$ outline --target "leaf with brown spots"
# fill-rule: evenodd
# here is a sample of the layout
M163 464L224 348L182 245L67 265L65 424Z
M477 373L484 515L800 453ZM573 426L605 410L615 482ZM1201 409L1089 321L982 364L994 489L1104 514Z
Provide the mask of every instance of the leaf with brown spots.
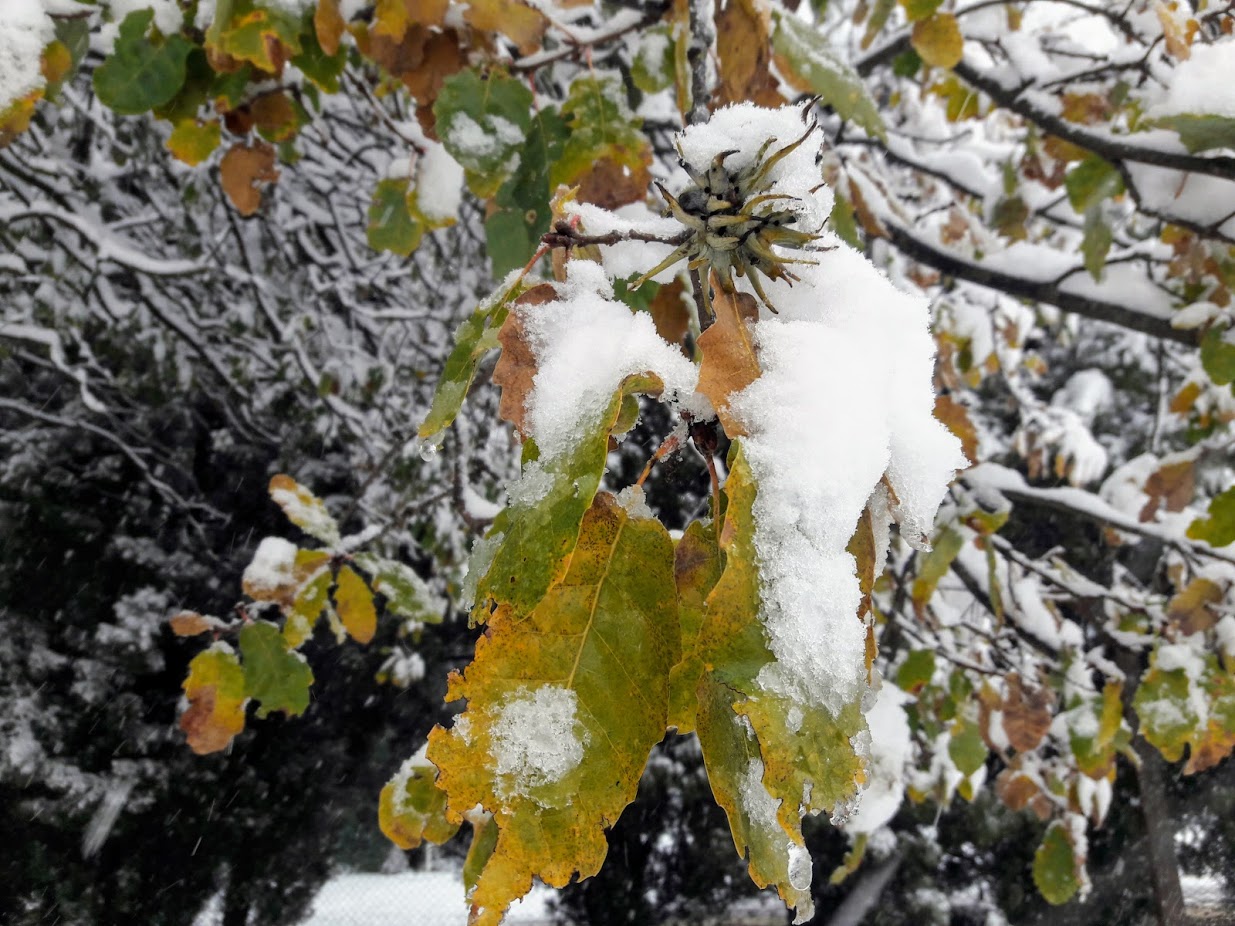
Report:
M180 717L179 726L186 733L190 747L197 755L220 751L227 747L235 736L242 732L245 724L245 706L248 699L244 672L234 651L227 644L218 643L199 654L190 663L188 676L182 686L190 706Z
M702 356L698 390L711 401L727 435L732 438L747 434L744 427L729 411L729 398L753 382L761 373L753 333L749 325L758 318L758 306L754 297L744 293L726 293L713 273L711 284L716 292L712 300L715 322L699 337L698 344Z
M275 152L273 147L263 142L257 142L250 146L236 144L225 153L220 164L220 175L222 187L228 198L239 213L245 216L253 215L261 205L262 194L258 184L277 181L280 172L275 169Z
M545 283L534 287L516 299L498 333L498 340L503 350L492 374L492 381L502 389L499 407L499 417L512 423L525 439L528 434L526 419L527 412L526 401L532 389L538 363L528 341L521 307L540 305L557 300L557 291L551 284Z

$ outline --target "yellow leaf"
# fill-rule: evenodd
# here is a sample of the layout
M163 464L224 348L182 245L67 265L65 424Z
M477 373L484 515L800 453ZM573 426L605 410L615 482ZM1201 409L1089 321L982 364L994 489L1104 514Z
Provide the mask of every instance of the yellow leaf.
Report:
M365 644L372 640L376 629L376 611L371 592L364 580L349 566L345 565L339 569L334 595L335 604L340 618L349 635L359 643Z
M1190 635L1210 629L1218 622L1220 615L1217 607L1225 597L1224 589L1211 579L1198 577L1189 582L1185 587L1171 598L1167 606L1167 615L1170 620L1176 623L1185 635Z
M915 23L911 35L911 44L925 63L932 66L948 69L955 67L962 59L964 41L955 16L950 13L937 13L928 18Z
M187 119L177 124L171 133L166 143L167 148L177 159L190 166L196 166L205 160L219 146L221 138L221 127L217 119L203 123L195 119Z
M314 15L314 26L319 44L324 52L330 56L337 54L340 46L340 41L346 26L339 9L339 0L319 0Z
M465 21L475 29L485 32L499 32L513 41L522 55L527 55L537 50L548 24L547 19L537 10L517 0L470 0L463 13Z
M188 676L182 686L190 706L181 716L178 726L186 733L189 746L195 753L206 754L223 750L243 730L245 723L244 709L247 702L244 673L234 652L227 644L217 643L212 647L198 654L190 663Z
M730 397L752 383L761 373L751 325L758 318L758 306L754 296L742 293L725 293L714 272L710 282L716 294L712 301L716 321L698 338L698 346L702 355L698 391L710 400L728 437L734 438L746 434L741 422L729 412Z

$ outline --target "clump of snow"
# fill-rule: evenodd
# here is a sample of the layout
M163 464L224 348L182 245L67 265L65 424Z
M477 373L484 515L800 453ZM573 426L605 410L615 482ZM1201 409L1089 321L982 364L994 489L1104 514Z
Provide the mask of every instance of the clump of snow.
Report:
M1226 38L1211 44L1193 44L1189 58L1177 64L1163 98L1148 111L1150 118L1187 113L1198 114L1212 114L1235 118L1235 39Z
M417 202L420 210L427 219L441 221L454 218L458 214L462 198L464 171L461 165L451 156L443 145L426 139L424 153L419 157L416 190Z
M763 589L763 618L776 661L763 670L762 684L836 713L858 696L865 679L865 628L856 616L860 596L854 559L846 549L861 514L886 473L892 492L892 510L908 540L920 542L929 533L937 508L955 471L966 465L958 441L933 415L932 377L934 352L925 302L902 293L856 251L841 246L818 255L818 264L801 267L801 283L771 283L767 292L780 315L763 317L753 328L763 374L730 402L749 433L743 444L759 489L755 504L755 540Z
M613 298L612 289L601 267L589 261L571 261L567 280L557 301L524 309L525 325L538 367L527 402L529 432L540 450L540 463L545 466L577 445L581 435L594 428L626 376L650 372L658 376L666 386L662 399L669 401L689 400L695 390L699 369L657 334L650 314L634 312Z
M54 39L54 27L40 0L5 0L3 19L0 23L0 113L17 101L43 86L44 79L39 68L44 47Z
M895 686L884 685L879 692L875 705L866 715L870 733L870 747L866 786L858 809L847 822L845 828L852 833L871 833L886 825L896 813L903 800L905 771L912 757L911 732L903 704L911 698Z
M682 227L675 218L658 216L645 203L635 203L624 206L615 211L606 210L593 204L570 201L564 204L564 214L580 218L582 228L588 235L627 234L633 231L670 239L682 231ZM654 242L632 241L620 241L601 250L602 263L610 277L620 279L641 276L668 256L673 249L671 245ZM679 264L661 271L650 279L655 282L668 283L682 270Z
M631 485L621 490L617 496L617 502L627 513L633 519L650 519L655 517L647 503L645 493L642 487L637 485Z
M492 728L491 749L496 774L508 784L507 796L528 795L529 789L559 781L582 762L587 735L577 720L578 698L573 690L546 684L532 692L523 689L510 698L501 708Z
M754 164L764 143L770 139L775 139L764 151L764 160L769 159L786 146L798 141L808 129L808 123L803 120L803 109L795 106L768 109L743 101L717 110L708 122L688 127L679 137L681 152L685 160L700 171L705 170L720 152L737 151L725 159L724 166L732 173L740 172ZM831 211L834 199L831 189L822 185L822 176L816 157L823 134L817 131L769 170L763 192L792 196L780 208L793 208L799 216L798 228L804 231L817 232L822 228Z
M283 538L271 536L263 539L254 555L253 559L243 573L242 582L247 593L256 598L263 593L272 594L295 583L294 571L297 546Z

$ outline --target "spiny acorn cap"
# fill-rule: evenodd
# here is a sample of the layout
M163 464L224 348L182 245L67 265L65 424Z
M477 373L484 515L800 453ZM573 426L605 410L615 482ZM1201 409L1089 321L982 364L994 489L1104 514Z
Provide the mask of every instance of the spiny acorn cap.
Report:
M635 283L635 287L683 259L706 280L711 269L727 291L734 291L734 275L747 278L764 305L774 312L759 278L798 280L787 265L814 262L804 256L789 257L777 249L807 250L816 240L831 206L831 191L822 185L816 157L818 147L808 143L819 127L813 121L802 130L810 109L793 107L770 110L745 103L719 110L707 124L689 127L678 139L679 162L690 180L677 196L657 184L672 213L691 235L664 260ZM710 312L709 288L704 284L704 303ZM732 148L734 141L747 145Z

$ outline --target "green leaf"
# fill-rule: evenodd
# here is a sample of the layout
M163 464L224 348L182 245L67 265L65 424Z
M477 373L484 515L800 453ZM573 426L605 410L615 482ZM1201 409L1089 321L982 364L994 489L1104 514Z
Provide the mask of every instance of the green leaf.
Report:
M1211 380L1217 385L1225 385L1235 382L1235 344L1227 337L1235 337L1235 332L1228 328L1212 327L1207 331L1202 339L1200 356L1202 365Z
M1124 185L1122 177L1117 170L1110 162L1091 154L1070 170L1065 178L1065 188L1072 207L1079 214L1083 215L1106 199L1124 193Z
M650 178L651 149L648 140L641 130L642 120L632 114L627 106L621 82L617 77L586 76L574 79L561 113L569 123L569 133L560 155L550 167L549 181L551 190L560 184L573 185L592 173L600 162L611 163L616 169L625 171L633 184L645 186Z
M666 89L673 84L675 75L674 46L671 30L665 25L642 31L631 67L631 80L637 88L645 93L656 93Z
M553 107L546 107L532 117L531 129L519 156L518 168L497 193L496 202L500 209L486 220L486 238L494 275L498 278L526 264L538 247L542 235L549 230L551 211L550 167L561 155L565 141L569 135L565 121Z
M659 391L661 384L656 377L628 376L599 421L582 436L574 450L545 464L535 461L524 468L535 467L537 481L548 484L543 495L533 500L515 501L497 517L487 539L498 542L491 565L476 589L476 614L487 614L486 602L492 601L522 614L534 607L570 564L581 523L594 498L604 472L610 434L619 417L624 396L637 393Z
M376 185L368 212L367 239L370 247L378 251L384 250L406 257L418 247L426 229L425 225L414 213L413 196L409 178L381 179Z
M498 346L496 335L507 315L509 303L523 291L523 283L521 278L505 283L458 326L454 334L454 345L446 360L428 414L418 430L420 439L431 439L451 424L457 415L474 379L477 367L484 355Z
M372 589L385 597L387 610L399 617L425 623L440 623L442 619L442 603L413 569L406 564L367 553L356 554L355 563L372 576Z
M1160 118L1153 121L1153 125L1176 131L1185 147L1192 153L1218 148L1235 148L1235 118L1216 114L1200 114L1186 113Z
M942 4L942 0L901 0L901 4L905 10L908 19L912 22L926 19L932 16Z
M1208 516L1193 521L1186 532L1190 538L1206 542L1215 547L1222 547L1235 542L1235 485L1212 499L1208 507Z
M199 654L190 662L188 675L182 686L190 707L180 716L179 727L186 733L189 746L198 755L224 750L244 728L247 698L245 674L234 651L225 643L217 643Z
M121 23L113 52L94 72L93 81L95 91L102 103L121 115L136 115L167 103L174 98L186 80L186 60L193 46L179 35L154 39L145 36L155 15L151 9L130 12Z
M434 105L437 131L447 151L464 167L467 184L475 195L486 198L495 194L511 173L516 155L523 146L531 126L532 93L522 81L497 75L481 78L474 70L464 70L446 79Z
M1102 218L1100 207L1093 207L1086 213L1081 250L1086 268L1095 281L1101 282L1107 255L1113 241L1112 230Z
M803 846L801 823L804 814L831 811L854 796L864 766L852 743L866 725L856 698L837 713L763 686L761 671L774 660L760 616L761 593L760 569L754 543L753 511L757 490L739 441L730 452L729 473L724 490L727 501L720 538L725 567L707 600L707 608L697 647L707 672L700 684L697 730L710 780L725 811L739 852L748 852L751 877L759 885L774 884L785 903L795 907L800 921L811 916L811 861Z
M1189 698L1189 678L1183 668L1164 671L1156 666L1156 652L1151 658L1151 667L1142 678L1135 695L1133 705L1138 717L1140 734L1171 762L1179 761L1199 720Z
M461 677L452 678L447 699L468 698L468 708L450 732L437 727L430 735L428 757L439 770L439 786L447 790L449 816L455 820L478 804L495 815L499 838L471 896L475 926L496 926L509 904L531 888L533 875L554 886L597 873L607 850L605 831L634 797L649 751L665 735L669 671L679 655L672 541L658 520L631 518L611 494L601 493L587 511L567 573L530 610L501 608L489 618L487 632L477 644L476 658ZM533 731L554 750L526 750Z
M833 107L842 118L855 122L871 136L886 140L886 129L877 106L857 72L833 50L821 32L813 26L790 14L777 12L772 43L778 66L797 89L821 95L823 102Z
M845 242L856 249L861 249L862 245L860 232L855 217L855 211L850 201L839 192L835 190L833 208L830 215L830 221L833 231Z
M427 760L414 758L406 762L397 774L382 789L379 799L379 826L388 839L404 851L418 848L424 840L440 845L452 838L459 828L458 822L451 823L446 816L446 794L435 784L436 770Z
M1049 827L1042 843L1035 853L1033 865L1033 878L1035 885L1043 897L1053 905L1063 904L1072 898L1080 888L1079 865L1066 827L1062 823L1056 822Z
M953 763L960 772L967 777L972 775L985 764L988 753L987 748L981 736L979 724L975 718L963 715L958 717L951 727L951 734L948 744L948 753Z
M915 693L930 684L934 674L935 666L935 660L934 653L929 650L911 650L897 671L896 681L897 686L910 693Z
M255 621L245 625L239 633L239 643L242 656L245 688L245 693L259 703L257 714L261 718L273 711L283 711L290 716L301 715L309 704L309 689L314 679L311 669L299 654L291 650L276 624L265 621Z
M919 611L924 608L933 594L940 580L945 576L964 545L964 537L954 529L948 527L943 529L933 542L931 550L922 558L912 588L912 601Z
M309 78L318 88L328 93L337 93L339 89L339 79L347 63L347 51L342 47L335 55L329 55L321 48L315 29L310 28L302 31L300 35L302 50L291 62Z

